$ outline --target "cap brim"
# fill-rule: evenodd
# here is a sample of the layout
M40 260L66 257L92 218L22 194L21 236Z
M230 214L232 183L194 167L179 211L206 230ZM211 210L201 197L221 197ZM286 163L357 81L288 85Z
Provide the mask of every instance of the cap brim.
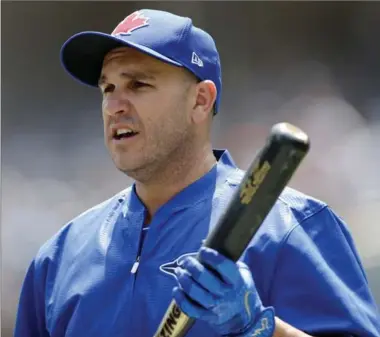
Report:
M153 50L142 45L127 41L121 40L123 39L105 33L88 31L76 34L66 41L62 47L61 52L61 62L66 71L82 83L92 86L98 86L98 82L102 67L104 58L108 52L116 48L126 46L131 47L156 58L163 61L176 66L182 66L181 64Z

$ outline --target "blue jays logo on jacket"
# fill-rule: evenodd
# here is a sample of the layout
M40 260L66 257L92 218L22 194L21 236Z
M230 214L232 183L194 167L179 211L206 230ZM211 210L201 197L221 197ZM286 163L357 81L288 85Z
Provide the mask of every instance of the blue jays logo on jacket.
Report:
M176 267L179 267L184 259L188 256L194 256L194 257L199 253L195 252L190 252L192 253L187 253L180 256L176 259L173 261L166 263L165 263L160 266L160 270L164 273L172 276L176 278L175 272L174 272Z

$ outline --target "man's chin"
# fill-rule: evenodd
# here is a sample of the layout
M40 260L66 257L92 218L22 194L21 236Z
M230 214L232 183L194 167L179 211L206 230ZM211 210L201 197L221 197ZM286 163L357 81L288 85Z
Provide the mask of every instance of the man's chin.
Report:
M149 164L144 165L141 163L134 163L134 165L131 164L133 163L128 163L128 165L120 163L115 163L116 166L118 170L126 175L130 178L136 181L143 183L151 180L151 179L153 175L154 177L155 173L154 165L147 165Z
M129 163L114 161L114 163L117 169L128 176L134 179L137 174L143 169L143 165L139 165L138 163L134 163L128 162Z
M117 163L115 163L116 168L123 173L129 176L132 175L133 177L133 173L137 171L138 171L138 167L130 165L125 165Z
M117 169L123 172L133 171L137 169L141 166L141 161L143 161L134 154L120 153L111 153L112 160Z

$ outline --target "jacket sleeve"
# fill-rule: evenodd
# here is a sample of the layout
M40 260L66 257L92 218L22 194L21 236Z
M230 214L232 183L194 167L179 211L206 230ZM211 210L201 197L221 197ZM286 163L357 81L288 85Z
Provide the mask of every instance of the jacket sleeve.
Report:
M279 252L278 260L270 288L270 302L275 308L278 317L288 323L314 336L333 335L380 337L380 316L369 287L365 273L351 236L345 224L331 209L326 206L318 212L293 228L287 235Z
M21 290L16 318L14 333L14 337L49 337L49 333L46 329L45 321L44 288L44 281L37 267L35 260L29 265Z

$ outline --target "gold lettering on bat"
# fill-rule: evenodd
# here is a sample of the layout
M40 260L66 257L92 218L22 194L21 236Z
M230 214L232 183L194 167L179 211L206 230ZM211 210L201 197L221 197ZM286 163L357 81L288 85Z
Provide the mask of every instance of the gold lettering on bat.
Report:
M177 305L173 301L170 306L171 307L168 311L165 317L157 331L154 337L172 337L179 336L182 332L182 330L189 320L189 317L181 311Z
M240 192L240 199L242 204L249 204L251 201L258 188L264 179L271 167L267 160L262 165L260 168L258 163L254 168L246 181L243 185Z

